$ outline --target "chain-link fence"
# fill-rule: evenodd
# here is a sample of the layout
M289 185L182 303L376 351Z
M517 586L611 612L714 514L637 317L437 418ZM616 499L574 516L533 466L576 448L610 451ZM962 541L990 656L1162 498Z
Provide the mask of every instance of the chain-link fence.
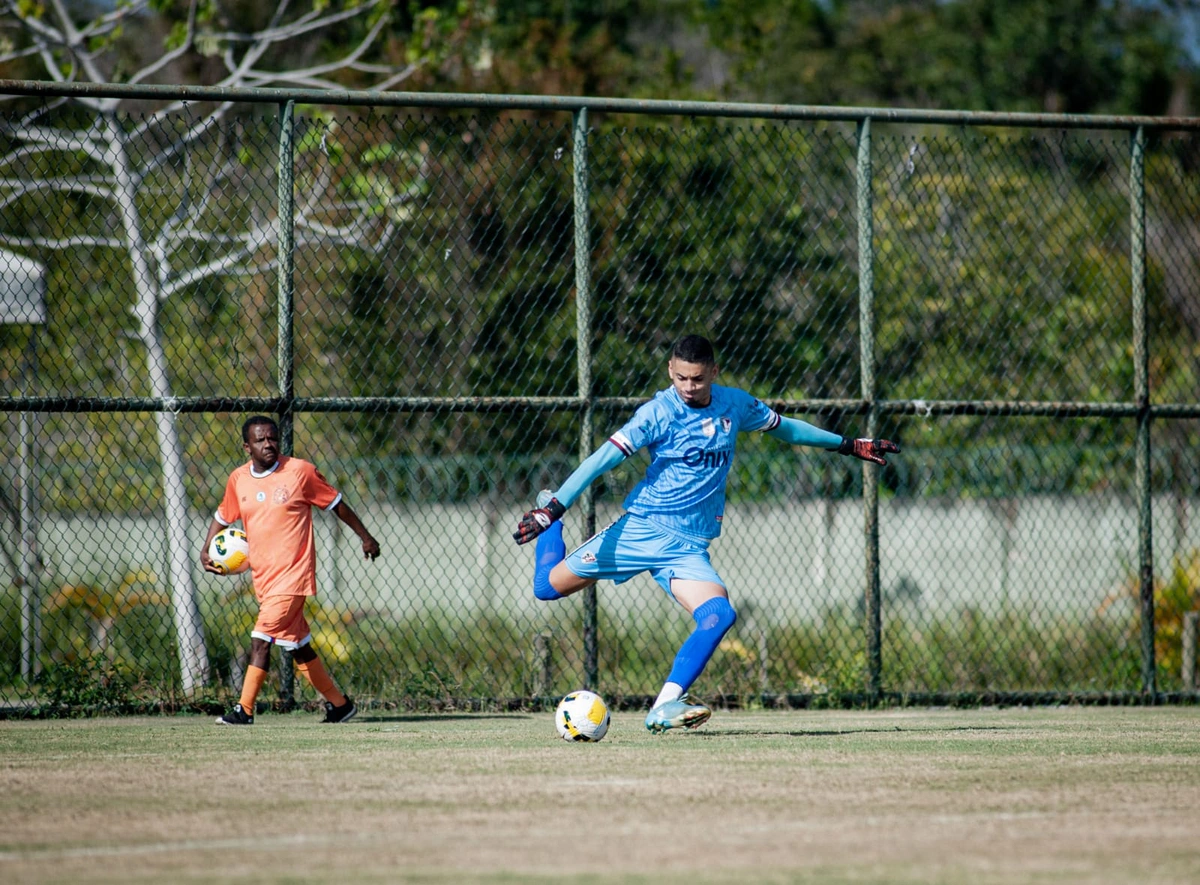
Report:
M1190 697L1200 543L1197 372L1200 355L1200 121L918 113L555 99L56 87L7 81L0 92L18 97L0 119L3 424L0 684L8 707L134 700L165 704L227 699L240 683L256 608L248 576L218 578L199 568L199 548L230 471L245 460L239 429L248 413L278 417L287 449L318 464L383 545L379 560L364 562L357 537L331 516L317 516L319 594L308 609L316 647L338 681L360 699L410 704L533 701L589 683L618 702L655 693L692 623L647 576L548 605L531 596L532 553L510 537L540 487L553 487L666 381L667 349L681 333L702 332L717 342L722 383L745 388L785 412L847 435L896 438L905 450L884 469L751 434L740 438L723 533L712 553L741 617L695 688L706 699ZM641 454L602 478L565 519L569 544L610 520L647 463Z

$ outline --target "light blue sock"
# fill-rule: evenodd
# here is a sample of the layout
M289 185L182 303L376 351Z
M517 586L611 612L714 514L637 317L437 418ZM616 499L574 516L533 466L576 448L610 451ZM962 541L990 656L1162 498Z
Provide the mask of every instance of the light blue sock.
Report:
M537 539L535 550L535 573L533 586L534 596L543 602L563 598L550 584L549 575L552 569L565 558L566 550L563 538L563 527L561 521L555 521Z
M714 653L723 637L736 621L736 613L726 597L714 597L701 605L693 613L696 627L677 653L668 681L680 685L685 693L699 676Z

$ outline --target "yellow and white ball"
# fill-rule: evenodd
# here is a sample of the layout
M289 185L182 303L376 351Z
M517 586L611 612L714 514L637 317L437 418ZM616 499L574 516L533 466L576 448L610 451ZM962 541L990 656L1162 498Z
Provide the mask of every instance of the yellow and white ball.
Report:
M601 740L607 732L610 722L610 714L606 702L596 693L586 690L578 690L567 695L559 702L555 714L555 724L559 735L568 742L593 742Z
M235 528L225 528L214 536L209 547L209 555L214 564L226 575L238 574L247 570L250 566L248 541L245 532Z

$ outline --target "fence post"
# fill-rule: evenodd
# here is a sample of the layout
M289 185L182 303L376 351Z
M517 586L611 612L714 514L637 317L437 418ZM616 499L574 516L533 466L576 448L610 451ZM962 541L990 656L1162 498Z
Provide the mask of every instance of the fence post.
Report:
M20 615L21 629L21 675L26 684L31 684L41 674L41 644L40 553L37 538L36 496L34 492L36 454L38 449L37 430L41 422L38 413L20 412L19 472L20 500L18 525L20 536L20 553L18 574L21 591Z
M277 274L277 349L279 393L284 404L278 416L281 455L291 455L293 450L294 349L293 343L294 255L294 101L281 102L277 178L278 267ZM280 655L280 702L284 711L295 708L294 683L294 662L291 652L282 651Z
M1150 448L1149 349L1147 339L1147 307L1145 281L1145 185L1144 179L1146 138L1144 128L1139 126L1133 135L1131 144L1130 197L1130 215L1131 237L1130 245L1134 375L1134 391L1137 410L1135 470L1138 501L1138 560L1141 624L1141 679L1143 694L1156 695L1156 677Z
M279 688L280 710L284 712L290 712L296 708L295 693L295 684L294 653L291 649L279 648Z
M857 205L861 395L868 407L866 433L870 438L878 435L878 417L875 405L874 335L873 212L870 116L859 122L856 169L856 187ZM870 704L876 702L880 693L882 676L878 504L878 471L867 462L862 462L865 551L865 591L867 662L867 693Z
M1184 613L1184 618L1182 638L1182 681L1183 689L1190 692L1195 690L1197 638L1197 626L1200 619L1200 612L1193 612Z
M42 423L40 414L22 411L20 415L19 474L20 485L18 519L20 538L19 579L21 590L21 673L27 686L41 675L42 667L41 660L42 652L41 585L42 560L38 538L38 497L36 493L39 431ZM31 327L22 370L22 396L30 394L27 387L37 368L37 330L46 322L43 315L43 322ZM44 314L44 301L39 305ZM44 288L44 276L39 280ZM45 295L39 291L39 299Z
M535 680L533 688L533 694L535 698L549 697L553 689L552 638L550 634L540 633L534 637L534 668Z
M594 433L594 405L592 399L592 331L590 225L589 201L590 197L587 108L583 107L573 114L573 177L576 310L576 336L578 393L583 403L580 419L579 442L580 460L584 459L592 452ZM594 585L584 590L584 622L583 626L585 685L594 690L598 684L598 621L596 589ZM584 522L584 537L589 537L595 532L595 506L591 488L584 491L580 504Z

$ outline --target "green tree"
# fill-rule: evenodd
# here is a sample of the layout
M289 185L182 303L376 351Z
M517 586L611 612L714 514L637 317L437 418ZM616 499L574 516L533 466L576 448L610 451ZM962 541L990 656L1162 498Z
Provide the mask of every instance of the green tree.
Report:
M815 104L1080 113L1163 114L1195 85L1195 65L1187 53L1172 5L1195 14L1194 3L1152 5L1128 0L1023 0L1002 4L981 0L873 2L866 0L760 0L748 3L693 3L692 20L707 33L712 46L728 58L731 74L723 89L730 98Z

